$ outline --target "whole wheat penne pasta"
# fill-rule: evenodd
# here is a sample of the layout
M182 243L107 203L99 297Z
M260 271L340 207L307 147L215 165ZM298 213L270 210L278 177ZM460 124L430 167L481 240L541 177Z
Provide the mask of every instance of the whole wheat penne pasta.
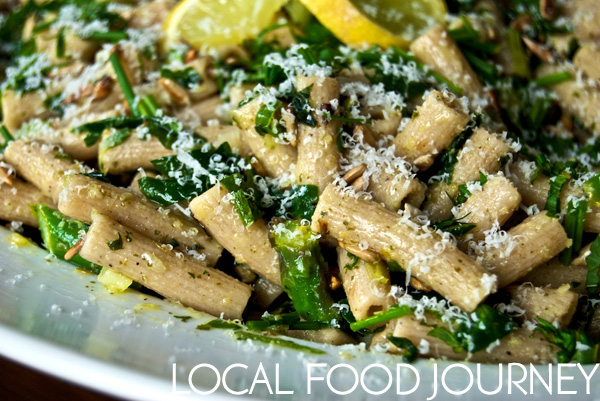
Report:
M48 109L43 105L47 95L41 92L33 92L20 94L13 90L5 89L1 95L1 104L2 110L11 111L3 113L3 124L7 127L10 132L16 132L23 123L35 118L48 118L51 114Z
M0 183L0 219L10 221L19 221L26 225L34 227L38 227L38 220L31 214L30 204L44 203L54 208L53 201L42 193L38 188L17 178L12 178L12 184L4 183Z
M468 360L472 362L497 363L534 363L538 364L551 363L554 359L558 350L539 333L533 333L523 328L518 329L510 333L506 337L502 338L497 346L491 347L490 351L482 350L469 355L465 352L454 353L452 347L439 338L426 335L433 329L430 325L446 326L441 321L431 314L426 314L427 326L413 315L405 316L396 320L393 335L397 337L403 337L408 339L414 344L419 345L422 339L428 343L427 351L421 356L439 358L447 358L453 360Z
M205 125L210 121L214 121L220 124L224 124L226 121L219 111L219 107L223 105L223 99L218 95L206 98L195 104L177 111L174 115L183 123L189 125L196 125L200 123Z
M328 344L336 346L346 344L356 344L356 340L341 330L334 328L324 328L317 330L289 330L287 333L288 336L324 344Z
M196 87L187 91L188 96L192 102L199 102L216 94L219 88L216 80L211 77L211 70L212 70L214 61L212 57L208 56L201 56L185 64L187 67L191 67L200 74L201 80Z
M151 161L160 158L174 155L175 152L164 147L157 137L151 136L147 139L141 139L134 133L119 145L106 149L105 144L109 137L105 137L103 141L100 145L100 151L98 155L98 160L100 169L103 173L116 174L121 174L125 172L135 171L140 168L147 169L155 169Z
M596 135L600 135L600 116L598 112L600 108L600 90L587 84L585 81L581 82L577 79L566 81L548 87L557 95L558 102L562 109L579 119L586 127ZM545 65L536 70L536 76L540 77L560 72L567 68L563 66ZM577 71L571 71L572 75L577 75Z
M84 258L95 263L115 270L168 298L179 301L185 305L218 316L222 316L229 319L241 318L242 313L246 306L252 291L250 287L201 261L182 255L176 255L168 246L158 243L99 213L94 213L91 226L85 237L83 248L78 253ZM117 241L119 245L110 247L111 241Z
M570 285L565 284L556 289L536 287L526 284L515 286L511 286L507 288L512 298L517 306L524 310L523 318L529 321L536 322L536 317L541 318L551 323L556 323L559 327L563 329L567 327L571 321L576 310L578 301L578 295L574 291L570 290Z
M302 124L298 124L298 142L297 147L298 157L295 171L296 183L301 184L309 184L316 185L320 192L338 176L340 154L336 145L337 132L340 127L339 121L330 120L325 116L316 113L316 126L312 127ZM338 83L334 78L311 77L298 76L296 80L297 91L301 91L308 87L312 87L309 100L309 106L316 110L323 110L323 106L330 105L333 101L338 101L340 94L340 88Z
M152 27L163 22L167 17L171 9L172 9L176 2L172 0L155 0L147 3L143 3L132 11L129 20L129 24L131 28L140 29Z
M489 268L498 278L498 288L502 288L524 276L536 267L550 260L570 245L571 241L567 236L565 231L558 219L550 217L544 211L526 219L521 223L509 230L506 235L500 239L497 247L484 245L482 250L472 242L468 243L470 247L476 246L475 251L481 259L483 265ZM485 243L494 241L486 239Z
M195 133L204 138L215 147L217 147L226 142L228 143L234 153L244 156L248 155L252 152L244 139L243 131L238 127L234 125L215 125L213 126L202 126L195 129Z
M99 45L96 41L81 39L71 31L65 32L63 40L64 51L64 55L59 58L57 49L58 45L58 33L55 29L37 36L35 42L37 51L45 53L49 61L53 64L60 64L66 58L73 60L79 60L87 62L91 62Z
M517 160L509 165L509 178L518 190L522 197L523 203L528 206L536 205L542 210L544 207L550 186L549 178L546 176L540 173L534 182L532 184L531 179L536 167L536 163L523 160Z
M134 194L130 191L89 177L78 175L69 176L64 189L61 193L58 202L58 207L61 212L73 218L87 222L91 221L93 209L106 215L122 224L143 234L156 241L167 244L173 243L205 255L204 261L209 265L214 266L221 255L222 248L217 241L207 235L200 225L196 222L180 213L169 209L164 209Z
M573 1L565 2L566 14L572 19L573 29L574 33L578 40L583 41L600 39L600 28L597 23L600 18L600 4L594 0L575 0Z
M584 72L587 76L600 82L600 49L596 43L591 42L589 43L583 43L573 57L573 65L580 70Z
M354 257L345 250L341 248L337 248L339 272L341 281L347 296L351 311L357 320L361 320L371 316L375 313L383 311L392 305L392 300L389 295L391 290L389 275L389 271L382 261L370 262Z
M64 185L64 178L69 175L73 174L77 174L84 171L82 165L72 160L69 155L62 152L59 147L45 144L37 141L31 142L27 142L23 140L17 140L10 143L5 150L4 157L6 161L14 167L18 174L34 185L39 188L42 194L52 199L55 204L58 200L58 196Z
M542 173L539 173L535 181L531 182L532 175L536 168L536 163L523 160L519 160L509 166L510 175L509 178L522 196L523 203L527 206L535 205L540 209L544 209L550 187L550 179ZM559 197L561 210L565 210L568 205L568 201L570 196L583 197L583 192L581 187L574 185L572 181L568 181L564 186ZM600 233L600 207L590 207L584 223L584 231L589 232Z
M312 218L312 229L316 232L325 232L345 244L371 250L381 255L384 260L396 262L426 286L435 290L464 310L473 311L482 300L496 289L495 277L449 242L443 242L441 236L428 227L421 226L411 221L408 216L402 216L387 209L374 201L359 199L334 185L329 185L322 194Z
M147 171L141 170L136 173L132 179L128 188L130 191L137 195L142 197L144 196L140 189L138 180L146 176L153 178L154 178L158 175L157 174L151 171Z
M454 138L463 131L470 119L469 115L457 104L457 100L438 91L434 90L426 98L423 105L419 106L412 119L400 133L395 137L393 143L396 147L395 152L397 156L403 156L421 170L425 170L432 165L435 157L452 143Z
M473 101L481 101L485 96L483 88L477 76L452 38L450 37L442 26L437 25L433 27L420 37L410 44L410 51L422 62L438 73L445 77L463 90L465 94Z
M263 137L258 134L254 128L255 124L255 119L261 105L260 100L256 98L233 112L232 120L243 130L245 141L255 156L262 164L269 175L276 177L280 176L289 172L292 165L296 163L297 159L297 149L289 144L278 143L273 136L267 134Z
M460 239L460 243L464 246L470 240L480 241L484 239L485 235L485 231L490 231L496 222L501 227L519 207L521 201L521 197L519 193L509 180L502 175L497 175L492 177L488 177L488 181L483 185L482 190L472 193L466 201L458 207L454 213L457 218L462 217L461 222L475 224L475 227L472 229Z
M374 200L382 203L389 209L395 211L400 209L403 202L411 204L412 206L419 207L425 198L426 185L416 178L408 178L400 173L392 174L386 171L382 171L380 175L376 179L370 180L367 190L372 193Z
M274 284L268 280L263 278L259 276L255 283L253 287L254 291L252 302L256 304L261 308L265 310L284 292L281 286Z
M556 289L565 284L569 284L576 293L586 293L585 285L588 269L586 265L578 265L576 264L564 265L556 258L539 266L534 269L526 275L517 280L518 283L530 283L536 287L548 287Z
M443 181L432 184L426 192L426 200L423 207L432 221L444 220L450 217L453 204L449 196L454 199L458 194L458 186L480 179L480 172L487 174L495 174L501 167L500 160L511 151L509 144L499 136L491 133L482 128L477 128L459 152L452 173L450 185Z
M279 260L276 252L269 243L269 232L266 221L259 219L250 225L245 227L233 205L228 198L229 193L224 186L218 184L191 201L190 208L194 216L217 241L234 256L238 263L243 263L256 273L277 285L281 285L279 270Z

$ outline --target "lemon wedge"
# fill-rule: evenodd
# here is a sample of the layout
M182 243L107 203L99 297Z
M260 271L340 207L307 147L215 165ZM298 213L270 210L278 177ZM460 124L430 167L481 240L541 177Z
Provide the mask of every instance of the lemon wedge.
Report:
M196 48L207 47L215 47L224 45L239 44L245 39L255 36L263 29L272 24L276 13L288 0L183 0L173 9L163 23L164 40L162 44L163 49L168 49L182 39Z
M392 45L407 47L409 43L433 25L444 22L447 10L444 0L301 0L302 4L326 27L340 40L348 45L354 45L377 44L387 48Z

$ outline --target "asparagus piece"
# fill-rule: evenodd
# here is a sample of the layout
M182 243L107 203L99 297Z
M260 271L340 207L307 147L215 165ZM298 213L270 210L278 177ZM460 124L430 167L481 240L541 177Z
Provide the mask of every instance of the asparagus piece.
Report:
M321 254L319 246L319 236L311 231L310 226L303 225L297 220L276 220L271 224L270 239L273 246L278 253L280 262L281 279L284 291L289 295L297 312L303 318L309 321L330 322L335 319L339 319L339 311L333 307L333 301L329 293L326 278L327 266Z

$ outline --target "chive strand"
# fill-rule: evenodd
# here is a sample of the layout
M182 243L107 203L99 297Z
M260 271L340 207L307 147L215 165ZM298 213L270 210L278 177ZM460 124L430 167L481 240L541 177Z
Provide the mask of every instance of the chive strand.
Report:
M373 326L379 324L387 322L390 320L402 317L411 314L412 310L410 306L406 305L397 305L391 307L383 313L352 323L350 325L351 330L356 331Z
M120 61L119 56L117 52L113 52L110 56L109 60L110 60L116 75L118 81L124 95L134 116L140 116L137 106L136 97L132 87L128 79L124 69Z
M572 79L572 77L570 73L566 71L561 72L544 76L531 81L531 85L539 87L544 87L553 85L568 81Z

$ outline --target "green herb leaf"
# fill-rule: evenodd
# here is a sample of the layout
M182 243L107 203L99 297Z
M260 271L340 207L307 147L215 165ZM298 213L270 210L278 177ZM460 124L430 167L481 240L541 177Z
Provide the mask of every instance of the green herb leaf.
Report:
M121 234L119 233L117 239L113 240L107 242L107 246L112 250L114 251L118 250L123 249L123 240Z
M582 186L585 193L589 201L591 207L596 207L600 206L600 174L597 173L591 178L585 182L584 182Z
M408 339L403 337L396 337L388 334L387 339L388 341L398 348L404 350L402 354L403 360L408 363L412 362L419 356L419 352L415 345Z
M550 178L550 187L548 192L548 196L546 201L545 208L548 212L547 211L548 216L552 217L556 217L559 212L560 200L560 194L563 187L570 178L568 174L564 173L560 173L562 174Z
M568 237L572 240L572 245L560 253L560 262L566 265L570 264L573 255L578 254L581 248L584 229L584 225L588 207L588 201L583 198L578 199L571 199L568 204L563 224Z
M259 135L263 136L268 134L277 137L286 130L285 128L275 116L282 106L282 102L278 100L272 105L265 104L260 107L255 118L255 130Z
M597 362L598 356L599 345L584 332L582 331L570 329L561 330L549 322L537 316L538 325L536 330L542 333L549 342L557 346L561 351L558 352L557 359L559 363L576 362L583 364L592 364Z
M356 267L359 260L359 258L349 252L347 252L347 256L350 258L351 262L352 263L347 263L343 268L351 270Z
M198 325L195 329L206 331L212 329L238 330L242 328L241 325L229 321L225 321L221 319L214 319L205 324Z
M588 269L586 280L586 288L589 293L597 293L600 280L599 274L600 262L600 236L597 236L593 242L590 248L590 254L585 258Z
M376 325L387 322L394 319L402 317L408 315L412 313L411 307L404 305L394 305L389 308L385 311L368 318L352 323L350 325L351 330L356 332L356 331Z
M454 219L449 219L433 223L433 228L441 230L447 232L455 236L461 236L466 234L477 226L475 224L462 222L460 221L469 215L467 215Z
M296 92L292 95L292 99L290 103L293 109L294 114L299 123L312 127L316 127L316 121L313 116L311 112L312 108L310 107L309 102L310 94L313 86L312 84L299 92Z
M184 69L180 70L171 70L163 66L160 71L161 77L173 80L179 85L184 88L188 89L192 89L198 86L202 79L201 75L192 67L188 67Z

